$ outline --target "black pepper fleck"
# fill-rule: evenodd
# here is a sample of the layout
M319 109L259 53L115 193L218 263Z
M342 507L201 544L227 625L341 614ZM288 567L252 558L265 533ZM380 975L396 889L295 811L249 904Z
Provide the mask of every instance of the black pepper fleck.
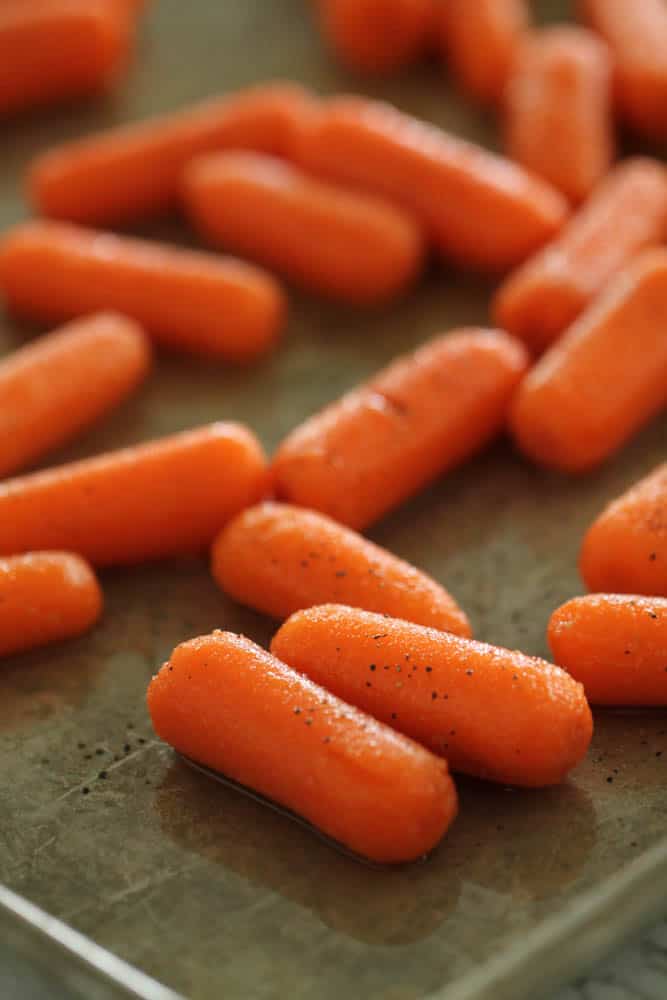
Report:
M338 578L342 578L347 576L347 572L345 571L336 571L335 576Z
M100 770L98 777L102 780L106 780L108 773L106 770L102 770L101 772Z
M432 700L436 700L437 698L437 692L433 691L431 695Z
M472 676L474 672L472 669L467 669L466 671L466 675L468 676Z
M78 742L77 745L78 749L84 749L86 746L85 742Z
M99 756L104 754L104 749L100 748L98 748L95 750L95 754Z
M375 671L376 669L376 664L370 664L369 666L369 670L371 671Z
M391 713L391 718L392 720L396 720L397 718L397 714L394 712Z
M651 554L650 552L649 559L651 561L655 561L657 558L657 554L656 552L652 552Z
M613 783L614 779L611 775L606 778L607 783Z
M90 790L89 787L85 786L81 789L83 795L88 795Z

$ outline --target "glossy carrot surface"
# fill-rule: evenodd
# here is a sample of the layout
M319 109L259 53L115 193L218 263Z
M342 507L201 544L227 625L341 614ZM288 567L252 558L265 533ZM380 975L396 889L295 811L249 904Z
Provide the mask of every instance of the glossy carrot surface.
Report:
M667 464L659 466L606 508L595 521L585 536L580 557L581 574L589 590L661 596L667 598Z
M267 502L246 510L226 526L214 544L212 556L213 575L223 590L240 602L282 620L297 610L328 602L341 603L391 615L470 637L471 631L467 617L451 595L435 580L411 565L322 514L287 504Z
M35 341L0 360L0 478L16 472L87 427L124 399L147 375L151 362L150 346L142 330L132 321L120 315L109 313L94 315L73 323Z
M102 609L102 594L92 570L84 560L70 553L60 552L35 552L10 558L0 558L0 657L79 635L88 630L97 621Z
M244 637L218 631L179 645L148 688L148 706L157 734L186 756L287 807L351 850L374 861L386 863L410 861L422 856L436 845L457 813L456 793L445 763L419 746L348 705L299 674Z
M402 357L358 388L354 389L292 431L280 446L273 460L274 484L279 497L302 506L314 508L353 528L363 529L442 474L477 452L503 428L512 396L527 368L527 358L521 344L501 332L485 330L464 330L430 340L413 354Z
M353 70L371 74L397 71L413 62L426 50L434 20L434 0L317 0L316 8L320 30L335 54Z
M585 756L592 733L592 718L581 686L559 668L540 659L388 617L338 605L326 605L297 612L278 630L270 648L277 657L339 696L447 758L452 769L504 783L535 787L558 783Z
M56 222L36 221L18 226L6 234L0 244L0 292L12 312L46 322L57 322L105 309L117 310L139 321L156 342L166 347L235 362L249 362L271 349L277 342L285 318L286 302L281 287L267 272L238 260Z
M555 661L583 684L590 703L602 705L667 706L667 599L613 594L593 594L570 600L553 613L548 628L548 638Z

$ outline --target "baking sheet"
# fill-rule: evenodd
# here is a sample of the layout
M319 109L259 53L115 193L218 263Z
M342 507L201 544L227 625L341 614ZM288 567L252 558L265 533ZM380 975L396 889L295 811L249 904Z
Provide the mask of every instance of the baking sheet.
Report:
M143 702L147 680L177 642L217 627L239 630L264 644L272 633L272 623L225 600L210 580L205 562L191 559L105 573L106 614L91 636L3 662L0 672L0 881L141 970L194 1000L326 1000L340 997L405 1000L427 997L531 997L594 956L656 908L665 884L667 717L661 713L598 713L593 751L567 784L544 792L518 791L462 779L460 819L430 861L388 874L360 867L283 818L192 771L153 737ZM582 533L603 504L665 457L667 422L663 417L637 437L621 456L590 477L574 481L536 471L501 443L382 521L371 537L440 578L463 603L481 639L545 655L544 630L551 609L582 589L575 562ZM388 81L362 81L342 72L323 52L300 0L156 0L142 35L137 63L125 86L107 103L73 107L0 125L0 225L5 226L26 216L19 186L24 168L35 151L86 130L180 106L193 99L278 75L299 79L324 92L354 89L393 100L402 107L493 146L497 139L492 121L453 94L440 69L429 65ZM287 343L271 358L247 371L163 355L146 387L104 423L53 458L61 461L223 418L246 420L270 450L293 425L395 356L445 328L486 322L490 283L435 268L413 297L389 309L362 313L295 293ZM1 316L0 351L10 351L35 333ZM143 231L188 243L188 231L169 219ZM565 4L541 4L547 17L564 13Z

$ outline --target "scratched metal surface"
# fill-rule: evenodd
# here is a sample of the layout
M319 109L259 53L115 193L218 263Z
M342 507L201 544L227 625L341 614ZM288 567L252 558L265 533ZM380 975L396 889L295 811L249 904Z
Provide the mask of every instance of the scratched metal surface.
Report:
M647 853L649 872L609 897L616 916L613 931L598 911L619 872L662 840L667 814L667 718L657 713L599 715L592 754L567 785L532 794L462 780L460 820L429 863L388 874L358 867L283 818L192 772L152 736L143 701L147 680L177 642L216 627L235 629L266 643L272 624L231 604L213 587L204 562L193 559L104 574L106 612L102 624L86 638L3 662L0 672L0 881L193 1000L362 997L372 1000L413 1000L427 996L532 996L577 964L563 942L576 936L577 962L599 952L652 908L651 883L664 878L665 865ZM445 581L469 611L479 638L544 654L544 627L552 608L581 589L575 566L580 535L603 503L664 458L667 422L659 419L600 473L572 482L528 467L503 443L428 490L375 528L373 538ZM31 156L54 141L184 104L192 99L276 75L298 78L325 92L352 88L384 96L459 133L494 144L493 124L453 94L437 67L425 67L390 81L369 83L348 77L325 56L304 12L305 0L201 0L184 8L180 0L157 0L143 32L137 64L121 91L104 105L81 106L1 125L0 225L24 218L19 179ZM387 311L360 313L295 294L287 342L275 356L246 372L163 356L145 388L101 426L55 457L62 460L227 417L248 421L270 449L301 419L403 350L448 327L485 321L490 285L437 269L407 301ZM0 351L10 351L34 333L1 316ZM175 222L163 222L150 232L186 242L189 234ZM516 963L509 985L494 969L499 955ZM565 8L554 1L542 8L553 17ZM597 925L581 907L597 904ZM530 942L544 930L541 952Z

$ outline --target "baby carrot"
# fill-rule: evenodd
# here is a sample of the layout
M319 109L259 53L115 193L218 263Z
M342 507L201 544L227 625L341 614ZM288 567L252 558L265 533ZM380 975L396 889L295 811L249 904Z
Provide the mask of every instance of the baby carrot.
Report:
M150 684L147 695L149 711L157 734L181 753L289 809L359 855L383 864L415 860L434 848L457 813L456 791L444 761L317 686L244 637L218 631L179 645Z
M64 100L93 95L108 89L118 76L128 60L131 41L131 22L122 6L103 0L21 0L17 2L0 2L0 116Z
M580 558L581 575L590 590L651 595L667 597L667 464L663 464L608 506L592 525L585 537Z
M580 9L585 19L608 43L614 56L616 101L619 111L629 125L652 138L664 138L667 134L667 8L663 0L642 0L638 3L629 3L625 0L580 0Z
M390 615L470 637L471 629L466 615L447 591L429 576L349 529L317 512L285 504L266 502L243 512L225 527L214 544L212 556L212 572L221 588L240 602L282 620L297 610L329 602L340 603Z
M549 622L548 637L555 661L583 684L590 703L602 705L667 706L667 600L629 595L607 594L592 594L570 600L554 612Z
M505 96L505 142L507 154L525 168L548 181L572 202L581 203L610 168L613 155L612 95L611 90L612 63L608 47L592 33L582 28L561 26L527 33L518 49L514 71Z
M213 244L252 259L313 290L358 304L376 303L397 296L414 281L423 261L423 238L416 221L404 211L373 196L355 193L309 177L285 162L262 155L241 152L217 154L195 160L185 173L185 197L191 218L202 234Z
M251 432L239 424L218 423L0 483L0 555L60 547L79 553L97 565L131 564L144 560L196 551L209 544L227 521L245 507L257 502L266 490L266 467L261 447Z
M57 147L37 157L29 171L28 190L33 206L42 215L90 225L110 226L131 223L169 210L177 205L184 166L195 156L217 149L252 149L278 155L284 152L293 123L311 102L307 93L296 84L268 84L198 104L169 115L120 127Z
M323 512L352 528L363 529L446 471L465 461L503 429L510 401L528 365L522 345L500 331L464 330L432 339L413 354L399 358L368 381L319 412L289 434L278 449L273 462L274 484L279 497Z
M331 100L302 117L293 130L293 157L308 170L327 179L375 192L396 201L417 215L444 256L465 265L495 272L517 265L555 235L568 214L565 198L544 182L528 174L518 165L381 103L362 98L344 97Z
M561 339L555 343L525 377L513 402L510 423L520 450L539 463L571 473L584 472L602 463L667 404L667 342L663 318L667 310L667 250L647 250L610 283L606 291L587 309Z
M296 612L277 632L270 647L273 653L300 673L430 749L446 756L452 769L504 783L534 787L558 783L585 755L592 735L592 720L582 687L559 668L540 659L385 616L332 604Z
M57 322L105 309L117 310L139 321L159 345L237 362L247 362L270 350L278 338L286 307L282 289L269 274L241 261L59 223L38 221L20 225L9 231L0 244L0 287L9 308L21 315L48 322Z
M0 558L0 656L5 656L56 641L77 636L88 630L97 621L102 609L102 595L97 581L89 565L78 556L63 552L35 552L10 558Z
M517 48L531 21L526 0L459 0L446 0L440 4L439 33L443 54L455 78L469 95L483 103L496 104L501 102L511 73Z
M63 443L123 400L147 374L151 360L148 343L141 329L129 319L116 314L99 314L81 320L46 336L0 360L0 477L4 477L31 463L49 450Z
M433 0L318 0L317 8L320 28L325 38L338 57L352 69L364 73L389 73L400 69L418 59L426 48L434 17Z
M555 240L506 279L496 295L493 306L494 320L499 326L520 337L538 353L546 348L569 326L615 274L632 261L640 251L661 244L667 236L667 172L663 164L647 158L627 159L612 170L583 206L566 224Z

